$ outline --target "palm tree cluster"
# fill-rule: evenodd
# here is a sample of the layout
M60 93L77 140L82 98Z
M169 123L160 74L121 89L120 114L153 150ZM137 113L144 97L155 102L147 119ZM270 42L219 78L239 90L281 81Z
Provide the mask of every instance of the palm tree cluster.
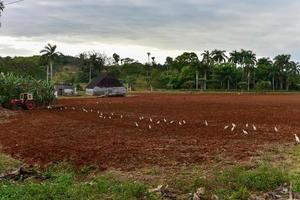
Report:
M299 80L299 65L297 62L291 61L291 55L278 55L272 60L269 58L263 57L258 59L255 53L249 50L232 51L227 55L225 50L216 50L210 51L205 51L201 54L202 58L200 58L194 53L184 53L176 58L173 62L169 56L167 59L165 64L169 75L172 71L177 73L179 72L186 71L189 66L190 71L194 71L196 76L195 81L195 88L198 89L199 80L202 82L202 89L206 91L208 82L212 83L221 82L221 86L225 81L228 90L235 80L235 88L242 87L243 84L249 92L253 88L255 88L257 83L268 85L269 82L273 90L278 89L284 89L289 90L289 86ZM199 70L203 73L203 77L199 79ZM215 89L214 85L211 89Z
M57 47L58 46L54 45L49 44L45 46L43 50L40 51L40 52L44 58L48 61L49 65L48 67L47 65L47 83L49 80L49 75L52 82L53 78L53 65L55 60L61 55L62 55L61 53L56 51Z

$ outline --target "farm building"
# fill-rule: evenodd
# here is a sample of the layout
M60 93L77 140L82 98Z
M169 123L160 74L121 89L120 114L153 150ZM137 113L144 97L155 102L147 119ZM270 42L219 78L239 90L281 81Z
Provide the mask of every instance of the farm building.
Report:
M76 95L77 91L76 93L76 86L75 88L73 84L61 83L57 83L59 84L55 84L55 92L56 92L58 96L69 96Z
M103 76L99 76L94 79L90 82L86 88L86 94L96 96L103 96L101 95L110 96L125 96L127 91L126 90L126 89L120 80L112 76L105 75Z

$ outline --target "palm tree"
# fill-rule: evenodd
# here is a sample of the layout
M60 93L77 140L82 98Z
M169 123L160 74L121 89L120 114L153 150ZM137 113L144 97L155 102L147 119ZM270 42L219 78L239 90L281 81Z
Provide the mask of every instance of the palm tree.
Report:
M219 64L227 61L225 60L228 58L225 53L227 52L224 50L219 50L215 49L211 54L213 61L217 62Z
M286 82L286 88L287 92L289 90L290 78L291 76L298 75L300 71L299 68L299 63L293 62L295 61L290 61L287 69L286 70L286 77L287 75Z
M56 45L47 44L44 48L44 49L39 52L43 55L42 56L44 57L48 60L49 64L47 67L47 83L49 79L49 67L50 65L50 79L52 82L53 76L53 65L55 60L61 55L62 55L61 53L56 51L57 47Z
M242 57L240 52L236 51L232 51L230 54L230 56L228 60L229 62L235 64L236 67L237 65L242 63Z
M281 91L283 88L283 81L286 74L285 75L285 70L287 70L289 68L291 55L286 55L282 54L284 55L277 55L274 59L274 64L278 69L279 73L280 87Z
M113 56L114 61L116 65L118 65L120 60L120 56L118 54L114 53Z
M207 50L205 51L201 54L202 56L202 68L204 72L204 83L203 87L205 91L207 88L206 81L207 83L207 74L211 67L213 63L213 61L211 57L211 53Z
M263 68L261 69L266 69L269 77L271 77L272 81L272 89L274 92L275 88L275 77L277 74L277 69L275 65L273 64L272 60L268 57L265 57L258 59L257 64L257 69Z
M149 52L147 52L148 60L148 64L150 64L150 59L151 53Z
M105 61L101 56L102 55L95 52L91 52L90 54L89 52L89 57L87 63L88 61L89 71L89 82L93 81L92 80L92 70L97 68L100 73L104 65Z
M249 50L246 50L242 49L241 52L242 62L242 66L243 66L245 71L247 75L247 79L248 91L250 91L250 81L251 71L254 67L257 61L256 60L256 54Z

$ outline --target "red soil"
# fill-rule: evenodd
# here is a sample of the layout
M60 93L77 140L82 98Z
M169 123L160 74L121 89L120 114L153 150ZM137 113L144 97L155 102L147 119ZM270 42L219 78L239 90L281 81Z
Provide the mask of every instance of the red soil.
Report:
M294 95L203 95L181 94L154 94L150 95L142 94L138 96L123 98L85 99L70 99L60 100L60 103L68 107L68 110L50 110L46 109L22 112L10 123L0 124L0 150L15 157L24 159L26 163L45 165L52 162L59 162L65 160L72 162L77 166L88 165L96 165L104 169L109 168L115 168L125 170L132 170L137 168L153 166L179 166L193 164L201 164L209 162L221 155L239 161L248 159L257 154L257 150L262 150L264 145L270 144L289 143L294 141L293 133L300 133L300 96ZM234 122L238 127L233 133L229 130L224 131L224 126ZM149 117L153 118L152 129L149 129ZM178 121L186 120L187 124L180 127ZM89 110L93 109L93 113L81 111L83 107ZM107 119L99 118L98 109ZM256 124L258 131L253 131L252 124ZM275 124L281 132L275 133L274 128ZM248 130L248 135L242 134L242 129ZM138 119L142 116L147 117L142 122ZM208 128L203 124L206 119L209 124ZM139 122L139 127L135 127L135 122ZM162 122L165 117L169 123ZM158 120L162 121L159 125L155 124ZM169 124L171 120L175 120L174 124ZM251 128L245 128L247 122ZM77 110L71 110L73 106ZM113 111L114 116L110 116ZM120 115L124 116L122 120Z

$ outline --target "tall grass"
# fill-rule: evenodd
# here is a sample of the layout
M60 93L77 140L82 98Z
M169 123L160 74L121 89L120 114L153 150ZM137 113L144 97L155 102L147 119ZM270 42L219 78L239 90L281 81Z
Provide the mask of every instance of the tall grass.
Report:
M15 98L19 98L20 93L27 92L33 93L34 99L38 105L45 105L49 103L55 99L54 92L54 85L43 80L37 80L29 76L19 76L12 73L0 73L0 104L2 104L6 103L11 99Z

